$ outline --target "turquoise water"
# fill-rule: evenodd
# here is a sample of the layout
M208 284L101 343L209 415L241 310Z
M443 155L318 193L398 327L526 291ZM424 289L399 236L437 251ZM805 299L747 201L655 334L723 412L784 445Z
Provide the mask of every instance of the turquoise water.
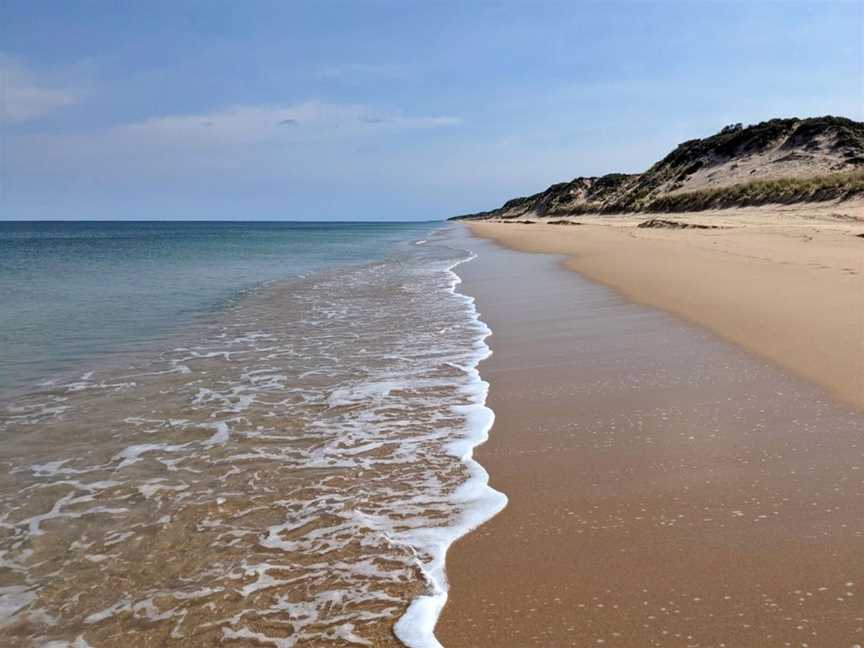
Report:
M424 237L437 223L286 223L155 222L0 222L0 390L21 388L119 352L151 347L156 339L204 315L224 307L233 298L265 281L288 278L337 266L366 263L389 254L398 244Z

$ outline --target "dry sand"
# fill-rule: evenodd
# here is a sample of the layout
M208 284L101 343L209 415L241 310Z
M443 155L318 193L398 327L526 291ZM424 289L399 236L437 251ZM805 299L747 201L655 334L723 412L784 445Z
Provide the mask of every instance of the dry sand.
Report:
M850 202L817 206L758 208L663 216L681 222L719 226L724 229L641 229L636 226L645 216L572 218L582 226L477 222L470 225L473 232L517 250L565 254L567 267L617 290L633 301L661 308L703 326L725 338L775 362L799 376L826 386L847 402L864 408L864 237L864 202Z
M492 386L488 403L496 412L496 425L476 456L511 502L503 512L456 544L449 554L450 598L435 633L447 648L595 646L674 647L853 646L864 642L864 417L825 390L672 315L634 303L561 267L562 256L521 254L478 239L479 258L458 271L493 333L489 341L494 353L479 369ZM860 277L842 269L860 270L864 242L839 228L793 232L760 224L746 235L736 231L640 231L627 227L473 224L472 231L522 249L571 254L567 265L642 301L682 314L828 385L848 401L860 403L860 393L849 387L860 361Z

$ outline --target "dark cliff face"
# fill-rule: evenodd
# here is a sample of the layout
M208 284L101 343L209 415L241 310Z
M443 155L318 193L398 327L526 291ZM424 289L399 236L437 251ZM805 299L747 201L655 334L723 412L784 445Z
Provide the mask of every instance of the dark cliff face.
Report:
M642 174L611 174L599 177L582 177L552 186L540 193L511 200L498 209L455 217L472 219L564 216L577 214L689 210L782 202L844 198L864 192L864 123L841 117L775 119L745 127L740 124L731 125L709 137L684 142Z

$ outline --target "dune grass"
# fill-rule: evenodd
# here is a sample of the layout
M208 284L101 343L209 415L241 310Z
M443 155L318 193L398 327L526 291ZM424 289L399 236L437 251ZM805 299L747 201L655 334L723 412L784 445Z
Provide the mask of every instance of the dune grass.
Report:
M638 211L653 212L666 212L695 211L740 206L751 206L846 199L858 195L864 195L864 169L804 178L785 178L773 180L758 180L726 187L701 190L659 197L646 205Z

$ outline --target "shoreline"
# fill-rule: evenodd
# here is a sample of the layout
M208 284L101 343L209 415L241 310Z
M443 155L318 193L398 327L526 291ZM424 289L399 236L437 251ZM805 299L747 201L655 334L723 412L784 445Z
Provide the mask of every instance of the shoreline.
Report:
M476 254L466 249L470 257L455 263L446 270L452 277L449 292L462 298L470 319L478 334L467 371L470 377L470 385L463 390L475 400L471 405L453 406L454 413L464 415L467 427L466 434L446 445L446 452L466 467L469 477L458 486L451 497L454 503L462 508L457 523L437 529L421 529L419 537L426 540L414 539L413 550L422 549L433 557L427 564L417 563L428 589L412 599L393 627L393 633L402 644L411 648L442 648L435 635L435 627L447 602L449 590L446 559L448 552L459 539L474 531L503 510L507 504L507 496L489 486L489 474L474 457L476 449L486 443L495 418L494 411L486 405L489 386L479 373L478 366L492 354L486 340L493 333L482 319L476 307L474 298L459 290L462 279L455 269L477 259Z
M709 330L727 340L772 361L797 376L827 388L843 402L864 410L864 237L864 201L850 201L844 205L750 208L657 216L674 222L717 229L637 228L637 224L649 219L642 216L572 218L580 225L522 224L477 221L466 224L472 233L518 251L565 255L564 266L619 293L630 301L664 310Z
M0 427L10 441L4 449L3 493L7 525L1 540L12 568L4 620L9 636L20 640L104 642L122 634L134 645L177 642L196 647L223 641L399 645L393 626L412 604L404 623L413 646L439 645L431 632L446 598L445 553L456 539L499 510L505 498L487 486L488 474L471 457L474 447L485 440L494 414L485 404L488 388L476 367L488 354L489 327L479 319L473 297L460 291L459 264L469 259L467 231L434 229L422 248L407 240L401 252L374 262L314 273L299 281L271 282L195 330L184 330L165 353L146 354L134 368L118 365L36 393L28 402L0 410Z
M478 311L494 333L488 342L494 354L480 365L481 376L491 384L488 403L497 417L488 442L476 451L477 460L489 471L492 486L508 495L509 506L481 527L458 541L447 555L450 596L435 633L447 648L495 646L619 646L852 645L861 638L864 621L858 598L864 575L859 558L864 547L861 513L863 453L859 447L862 414L831 400L828 394L702 328L657 310L633 303L561 266L562 255L520 253L478 238L478 260L463 269L464 292L476 298Z

